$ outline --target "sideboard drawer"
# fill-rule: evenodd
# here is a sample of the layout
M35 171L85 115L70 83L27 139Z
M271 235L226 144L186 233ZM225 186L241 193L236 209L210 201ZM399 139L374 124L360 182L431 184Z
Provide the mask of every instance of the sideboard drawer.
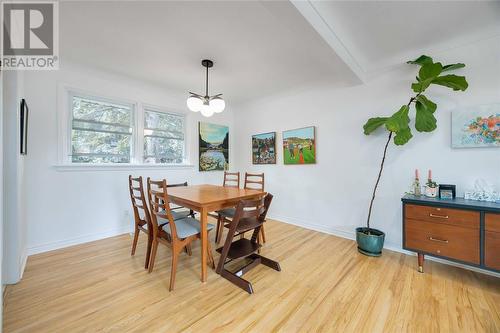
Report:
M475 264L480 264L480 234L479 230L446 224L425 221L412 219L407 217L405 227L405 247L410 249L429 253ZM450 209L442 210L439 213L447 215L451 218L453 212L450 213ZM475 225L472 220L463 220L471 225Z
M499 232L500 234L500 214L485 213L485 229L486 231Z
M480 227L480 213L476 211L472 211L448 208L426 206L407 204L405 207L405 217L407 218L434 223L445 224L470 228L479 229Z
M496 270L500 270L500 233L487 231L485 233L485 265L487 268L491 268Z

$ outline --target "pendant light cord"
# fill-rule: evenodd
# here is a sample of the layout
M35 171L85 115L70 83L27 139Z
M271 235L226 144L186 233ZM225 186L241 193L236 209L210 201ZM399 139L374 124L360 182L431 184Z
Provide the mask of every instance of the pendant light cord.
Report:
M206 69L206 96L204 97L208 98L208 72L209 68L207 64Z

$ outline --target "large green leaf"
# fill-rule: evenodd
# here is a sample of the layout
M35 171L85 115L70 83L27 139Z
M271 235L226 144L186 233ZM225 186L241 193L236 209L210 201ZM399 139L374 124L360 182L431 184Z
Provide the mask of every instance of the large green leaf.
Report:
M397 112L393 114L390 118L386 120L385 125L387 129L388 130L392 132L397 132L404 128L408 127L408 124L410 120L408 116L409 110L409 109L408 105L403 105Z
M441 73L443 68L441 63L437 62L439 63L428 63L422 66L419 71L419 77L420 81L423 81L435 78L436 77Z
M464 76L459 76L452 74L448 75L440 76L434 79L431 83L451 88L456 91L460 90L465 92L466 88L467 90L468 84Z
M423 91L422 86L420 82L416 82L417 83L412 83L411 87L413 91L417 93ZM418 79L416 80L418 81Z
M420 132L431 132L436 129L437 125L436 126L437 121L433 114L436 109L436 104L432 102L426 98L422 95L420 95L415 104L416 108L416 115L415 128ZM419 98L422 96L424 98Z
M366 135L368 135L375 131L378 128L384 124L388 118L389 117L377 117L375 118L371 118L367 121L363 127L365 136Z
M429 63L433 63L433 59L430 57L425 55L421 55L421 56L414 60L406 62L409 64L414 64L422 66Z
M416 99L417 103L421 103L426 109L432 113L434 113L437 108L437 105L426 97L425 95L418 95Z
M434 78L429 78L431 79L423 80L417 79L418 82L414 83L412 83L411 87L414 92L419 93L423 92L424 90L428 88Z
M407 127L402 129L401 129L397 132L395 137L394 138L394 143L397 145L403 145L407 143L413 136L409 127Z
M450 64L443 66L443 68L442 72L458 69L465 67L465 64L461 63L457 63L455 64Z

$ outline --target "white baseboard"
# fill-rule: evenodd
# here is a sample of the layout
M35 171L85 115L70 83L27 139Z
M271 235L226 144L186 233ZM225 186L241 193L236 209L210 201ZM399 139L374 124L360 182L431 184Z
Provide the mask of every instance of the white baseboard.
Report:
M108 230L103 232L95 233L73 238L58 241L35 246L28 248L27 253L28 256L58 249L89 242L102 239L111 237L131 232L131 226L127 226L125 227L117 228Z
M352 240L356 240L356 235L354 229L351 231L334 227L329 227L294 218L278 215L268 216L269 220L270 219L304 228ZM434 261L440 263L453 266L500 278L500 273L493 272L472 266L468 266L463 264L438 258L427 256L426 260ZM384 242L384 249L405 254L405 255L416 256L416 253L404 250L400 244Z

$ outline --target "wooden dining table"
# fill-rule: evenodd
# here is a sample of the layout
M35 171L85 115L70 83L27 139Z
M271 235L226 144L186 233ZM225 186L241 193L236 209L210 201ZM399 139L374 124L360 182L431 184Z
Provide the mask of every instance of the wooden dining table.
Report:
M264 191L249 189L242 189L234 187L226 187L214 185L189 185L191 186L173 187L168 189L169 202L191 209L200 213L201 233L201 281L205 282L207 278L207 266L208 240L207 226L208 222L208 214L213 211L236 206L240 200L249 199L256 199L265 195Z

